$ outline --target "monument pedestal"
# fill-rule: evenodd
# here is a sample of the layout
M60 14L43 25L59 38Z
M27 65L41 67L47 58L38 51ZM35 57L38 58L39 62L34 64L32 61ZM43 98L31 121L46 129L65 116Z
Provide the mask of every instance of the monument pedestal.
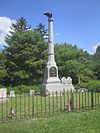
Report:
M46 79L42 85L42 90L43 94L47 93L51 94L55 93L54 94L57 92L59 93L64 90L62 89L63 87L63 85L61 83L59 78L57 77L49 77L47 80Z
M62 91L61 92L62 88L62 84L60 83L53 83L51 84L43 84L42 87L43 93L42 94L46 95L50 94L50 95L54 94L55 95L57 91L57 94L60 94Z

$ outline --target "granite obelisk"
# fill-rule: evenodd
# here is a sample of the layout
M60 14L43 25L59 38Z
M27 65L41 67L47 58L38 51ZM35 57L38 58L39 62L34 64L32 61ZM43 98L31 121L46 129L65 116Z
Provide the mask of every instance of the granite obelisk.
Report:
M62 85L60 80L58 76L58 68L55 61L54 46L54 41L53 26L53 18L52 13L47 13L49 12L43 14L46 15L48 18L48 30L49 34L48 39L48 60L46 65L45 70L44 78L42 86L42 92L44 93L48 92L50 93L62 90Z

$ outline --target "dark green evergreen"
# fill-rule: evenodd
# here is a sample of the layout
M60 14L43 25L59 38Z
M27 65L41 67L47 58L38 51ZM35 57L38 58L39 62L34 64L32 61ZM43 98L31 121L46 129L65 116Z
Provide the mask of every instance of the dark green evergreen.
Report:
M44 27L46 26L41 23L39 23L34 30L35 31L39 33L44 37L47 33L47 29Z
M45 63L46 53L47 45L43 40L43 36L37 32L33 30L32 29L28 30L30 28L27 28L26 21L20 21L23 19L19 19L16 23L12 24L12 28L14 25L14 32L13 32L11 37L6 38L6 41L8 45L5 49L4 52L6 59L6 68L8 75L6 78L6 84L8 85L10 84L14 86L23 84L28 85L30 85L42 82L43 72L44 67ZM22 29L19 30L16 28L21 27ZM21 25L21 26L18 25L22 24ZM23 20L25 20L24 18ZM26 25L26 29L25 27ZM22 28L23 26L24 28Z

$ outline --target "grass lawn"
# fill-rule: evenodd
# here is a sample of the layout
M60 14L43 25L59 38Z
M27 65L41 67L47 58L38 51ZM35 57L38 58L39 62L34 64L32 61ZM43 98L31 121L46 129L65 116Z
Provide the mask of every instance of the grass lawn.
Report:
M33 119L23 120L12 120L8 122L1 124L0 125L0 133L99 133L100 131L100 109L96 110L93 110L85 112L81 112L65 113L59 115L55 115L52 117L49 116L49 117Z

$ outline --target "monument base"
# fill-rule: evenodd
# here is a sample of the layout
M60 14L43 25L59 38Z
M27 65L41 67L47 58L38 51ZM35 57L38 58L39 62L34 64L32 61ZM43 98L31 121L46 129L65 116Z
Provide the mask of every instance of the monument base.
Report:
M42 85L41 92L43 95L50 95L54 94L55 95L57 91L57 95L58 94L65 92L71 92L69 91L74 92L75 91L74 87L72 83L72 79L69 77L66 79L64 76L61 80L61 82L59 78L55 77L56 78L49 78L46 80L45 81Z
M51 84L42 84L42 90L41 91L43 92L40 92L44 95L53 95L54 94L55 96L56 92L60 94L61 93L63 92L63 85L60 83L53 83Z

